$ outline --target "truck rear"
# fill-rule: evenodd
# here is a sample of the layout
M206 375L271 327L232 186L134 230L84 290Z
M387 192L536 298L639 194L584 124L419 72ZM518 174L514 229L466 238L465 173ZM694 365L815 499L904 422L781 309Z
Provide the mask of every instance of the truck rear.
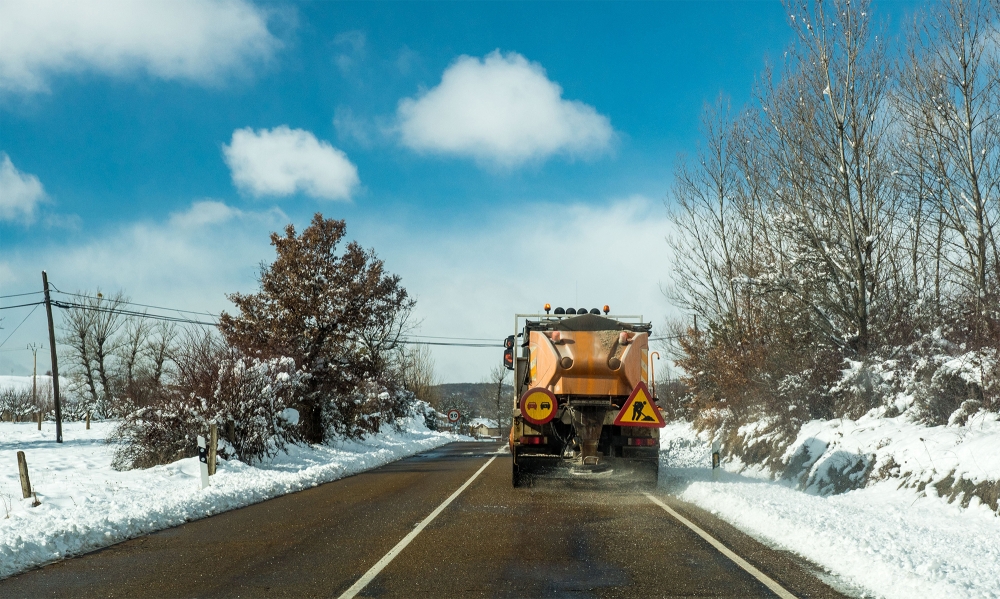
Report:
M512 458L512 482L515 487L524 485L537 476L615 478L655 486L658 474L659 454L659 431L663 421L649 387L649 338L651 324L642 322L641 317L607 316L608 308L589 310L557 309L551 314L547 304L545 314L516 315L515 334L506 339L505 365L514 371L514 404L510 443Z

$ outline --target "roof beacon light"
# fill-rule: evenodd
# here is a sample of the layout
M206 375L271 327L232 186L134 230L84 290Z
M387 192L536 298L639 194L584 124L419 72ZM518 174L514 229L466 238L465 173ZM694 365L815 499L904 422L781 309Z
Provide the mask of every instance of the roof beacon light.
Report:
M610 311L610 309L608 305L604 305L603 307L603 311L606 316Z
M548 303L547 302L544 306L545 313L548 315L551 309L551 305Z

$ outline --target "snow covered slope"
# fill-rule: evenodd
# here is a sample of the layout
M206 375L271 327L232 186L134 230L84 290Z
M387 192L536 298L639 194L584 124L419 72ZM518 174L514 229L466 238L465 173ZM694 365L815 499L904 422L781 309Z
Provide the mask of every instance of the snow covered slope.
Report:
M843 583L877 597L896 598L950 597L1000 598L1000 516L976 498L960 492L952 496L953 484L946 479L976 481L997 480L1000 463L1000 426L993 415L960 427L925 427L894 419L849 420L808 423L788 451L789 456L808 454L807 462L800 464L803 477L774 481L763 471L746 468L734 461L724 461L725 470L714 481L710 469L709 438L699 436L685 423L667 425L661 438L662 485L683 499L704 507L770 546L790 550L831 571ZM867 456L868 462L853 475L867 470L871 476L866 487L833 494L831 470L849 475L856 456Z
M89 432L82 423L64 423L64 443L60 446L54 442L54 423L44 423L40 432L34 423L0 423L0 572L1 578L53 560L107 546L127 539L334 480L460 439L452 434L428 431L420 417L405 421L402 433L390 430L358 442L342 442L333 446L293 447L269 464L258 466L222 461L209 489L200 489L200 472L197 457L145 470L118 472L110 467L113 449L104 442L113 423L95 423ZM31 508L32 500L22 500L16 460L16 450L25 451L33 490L42 504Z

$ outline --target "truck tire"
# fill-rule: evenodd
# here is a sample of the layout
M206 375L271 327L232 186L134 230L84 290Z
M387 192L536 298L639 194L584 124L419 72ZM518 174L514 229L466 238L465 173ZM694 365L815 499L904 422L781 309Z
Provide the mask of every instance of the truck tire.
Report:
M526 476L521 470L520 466L512 461L512 487L517 488L526 486Z

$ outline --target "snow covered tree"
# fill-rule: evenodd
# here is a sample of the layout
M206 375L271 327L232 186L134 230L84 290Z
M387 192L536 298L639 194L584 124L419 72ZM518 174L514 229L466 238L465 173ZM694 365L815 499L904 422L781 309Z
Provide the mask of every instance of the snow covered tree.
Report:
M405 414L407 407L394 399L399 397L389 357L397 346L413 303L397 276L386 273L382 261L353 241L340 252L339 247L345 235L346 223L342 220L326 219L318 212L300 236L292 225L287 226L283 235L274 232L270 238L277 255L274 262L261 268L259 292L251 294L234 293L228 297L239 308L239 315L221 314L219 329L228 343L250 357L261 359L291 358L297 367L308 375L293 406L300 413L299 430L306 441L319 444L331 433L356 436L377 430L382 423Z

